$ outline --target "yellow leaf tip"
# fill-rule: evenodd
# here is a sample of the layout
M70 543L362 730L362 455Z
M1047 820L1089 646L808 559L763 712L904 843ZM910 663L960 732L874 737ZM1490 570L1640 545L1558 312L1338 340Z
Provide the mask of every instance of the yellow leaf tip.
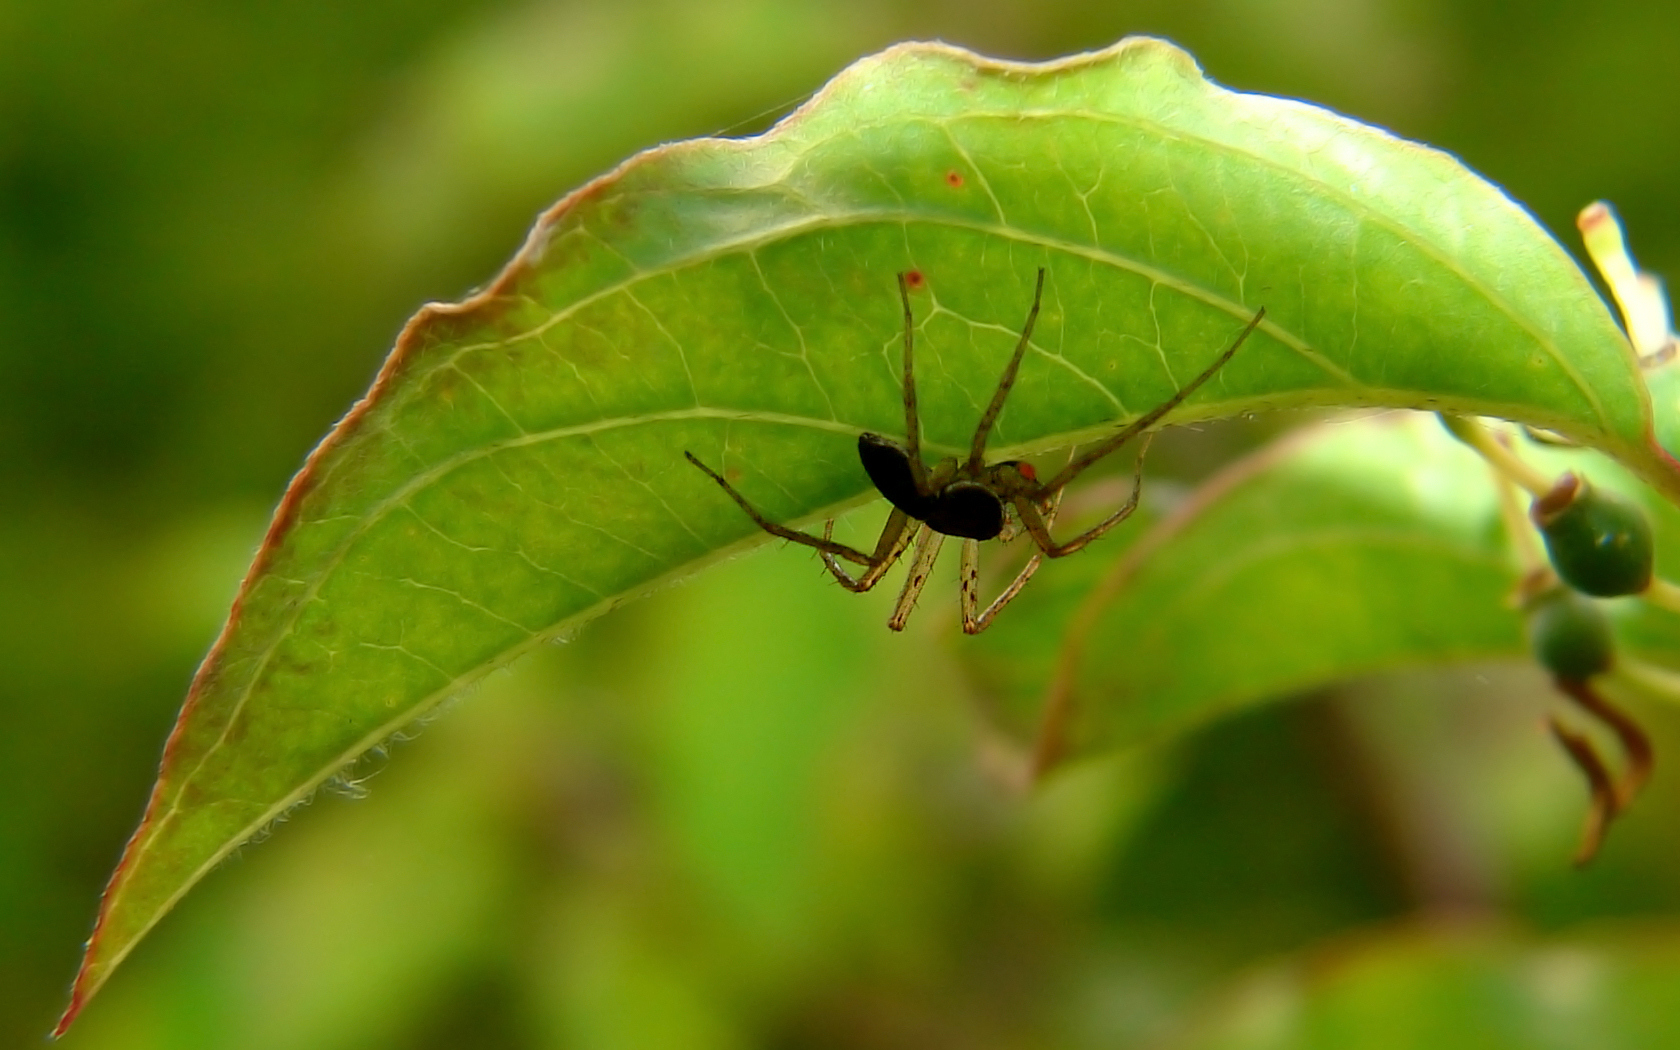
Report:
M1627 247L1622 226L1612 207L1604 201L1595 201L1583 208L1576 218L1588 254L1608 285L1622 316L1629 339L1638 355L1648 360L1666 360L1675 338L1671 328L1670 309L1660 281L1652 275L1639 271Z

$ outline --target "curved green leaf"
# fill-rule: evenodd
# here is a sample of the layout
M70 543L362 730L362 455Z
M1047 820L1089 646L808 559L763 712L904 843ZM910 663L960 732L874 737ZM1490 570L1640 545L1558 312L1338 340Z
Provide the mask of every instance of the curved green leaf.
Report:
M1183 420L1313 404L1433 407L1523 419L1607 450L1673 496L1680 476L1653 443L1643 383L1623 337L1578 268L1523 210L1452 158L1301 103L1229 92L1205 81L1189 56L1160 41L1136 38L1104 52L1037 66L996 62L940 45L905 45L859 62L770 134L746 141L700 140L652 150L568 197L544 216L517 258L487 290L461 305L427 307L410 323L370 393L316 451L289 490L222 634L194 681L145 816L107 892L70 1015L162 914L210 867L372 744L505 661L639 593L765 538L681 456L685 448L724 470L778 519L800 519L869 494L852 448L860 430L901 431L894 271L915 269L924 427L935 451L963 446L1023 320L1035 267L1051 274L1032 352L994 436L999 451L1041 450L1098 435L1160 402L1213 357L1261 305L1268 320L1236 360L1181 410Z
M1525 650L1521 620L1504 602L1517 577L1487 467L1430 419L1391 418L1317 427L1297 433L1232 465L1138 539L1112 564L1081 564L1083 579L1022 597L1024 614L999 623L969 653L982 679L989 680L1023 712L1037 712L1046 681L1057 705L1072 702L1076 721L1055 731L1076 749L1128 744L1186 728L1236 707L1373 671L1420 663L1520 655Z

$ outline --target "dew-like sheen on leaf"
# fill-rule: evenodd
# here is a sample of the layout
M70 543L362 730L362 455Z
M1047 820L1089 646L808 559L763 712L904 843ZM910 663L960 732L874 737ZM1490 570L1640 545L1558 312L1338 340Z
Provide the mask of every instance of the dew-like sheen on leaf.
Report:
M1230 92L1206 81L1188 55L1157 39L1129 39L1105 51L1039 65L998 62L942 45L906 44L858 62L767 135L741 141L703 139L650 150L567 197L542 218L519 255L488 289L462 304L427 306L408 325L370 393L320 445L289 489L222 633L191 687L144 818L108 887L65 1023L163 913L212 866L369 746L521 652L635 595L766 538L681 453L690 449L780 520L804 519L870 492L854 450L859 432L900 433L898 271L914 270L923 427L935 453L963 446L1012 346L1040 265L1050 271L1033 347L994 435L994 453L1018 455L1100 435L1162 401L1214 357L1261 305L1268 319L1235 360L1174 416L1184 421L1290 406L1395 406L1514 417L1606 450L1672 496L1680 479L1653 443L1645 388L1624 338L1582 273L1521 208L1451 157L1302 103Z

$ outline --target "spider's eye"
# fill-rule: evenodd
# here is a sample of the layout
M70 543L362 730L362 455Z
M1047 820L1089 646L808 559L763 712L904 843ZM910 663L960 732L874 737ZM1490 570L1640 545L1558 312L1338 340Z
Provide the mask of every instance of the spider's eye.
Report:
M1026 480L1036 482L1038 479L1035 468L1029 463L1025 461L1006 461L997 465L1001 467L1009 467Z

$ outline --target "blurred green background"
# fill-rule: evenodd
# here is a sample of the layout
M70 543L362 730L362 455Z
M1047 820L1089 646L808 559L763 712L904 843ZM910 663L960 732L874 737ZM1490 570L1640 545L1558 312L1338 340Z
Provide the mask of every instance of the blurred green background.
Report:
M806 552L773 547L609 616L488 684L216 872L142 945L64 1043L71 1048L610 1047L1656 1046L1679 1037L1680 780L1667 765L1589 872L1567 867L1585 793L1539 727L1550 697L1530 668L1415 673L1259 709L1158 750L1086 761L1029 798L1005 785L954 650L948 587L900 638L881 627L891 594L845 595ZM1613 200L1645 267L1680 273L1679 7L1640 0L1515 4L1437 0L1213 0L1098 4L857 0L414 0L346 5L10 0L0 6L0 599L0 1046L38 1044L61 1006L102 885L140 811L176 708L289 474L366 385L403 320L425 299L455 299L491 277L543 206L641 147L698 134L757 132L853 58L899 39L937 37L1007 58L1047 58L1151 31L1184 45L1225 85L1306 98L1453 151L1522 201L1576 253L1572 216L1589 199ZM1239 429L1182 438L1157 459L1191 476L1251 438ZM1640 709L1665 756L1680 753L1680 712Z

